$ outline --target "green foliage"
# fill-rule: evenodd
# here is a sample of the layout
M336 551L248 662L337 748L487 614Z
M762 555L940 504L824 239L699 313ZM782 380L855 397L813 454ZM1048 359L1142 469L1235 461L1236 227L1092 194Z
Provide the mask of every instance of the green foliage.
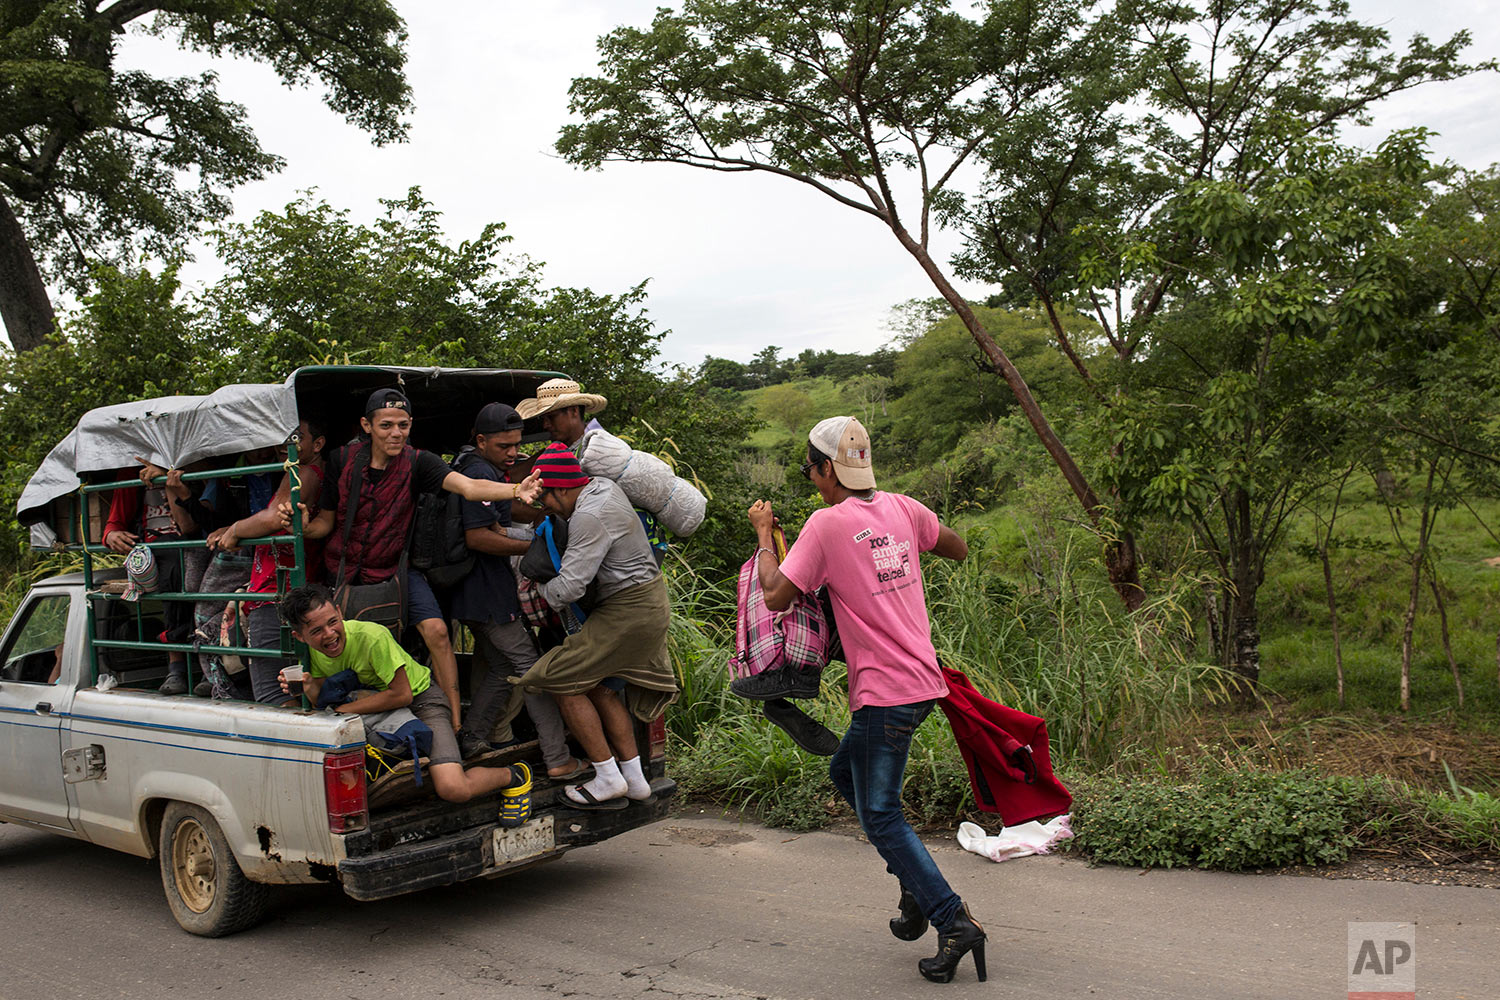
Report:
M746 366L730 359L707 356L698 369L698 375L707 384L715 388L730 390L744 390L754 388L755 384L746 371Z
M768 348L761 351L751 363L743 364L724 358L707 356L698 369L699 377L716 388L746 391L799 379L814 379L826 376L838 380L857 379L863 376L874 376L889 379L894 370L896 353L886 347L869 354L805 350L794 358L779 358L780 348Z
M1459 785L1445 763L1444 768L1449 781L1451 794L1417 793L1417 799L1425 808L1423 820L1438 831L1445 840L1461 849L1500 855L1500 797Z
M658 376L649 369L662 338L643 313L644 284L617 296L543 285L541 264L505 252L510 239L500 223L485 225L475 237L452 245L442 230L440 213L413 187L402 199L381 200L384 212L371 226L354 223L349 214L307 194L280 213L264 212L251 223L228 226L218 232L218 253L230 272L203 295L202 306L242 348L241 372L246 380L274 380L314 358L337 362L530 368L583 374L590 390L607 394L616 427L635 417L655 389Z
M711 496L709 520L697 536L677 546L679 554L714 572L724 572L744 558L729 532L738 528L744 506L730 519L717 498L723 484L731 483L741 435L754 421L743 414L737 399L707 388L686 373L662 372L655 363L661 337L644 310L644 284L616 296L543 284L541 264L505 252L509 240L498 223L482 227L477 237L454 244L443 234L440 214L414 188L402 198L383 201L384 213L367 226L311 195L216 234L226 276L191 300L181 296L175 268L154 274L101 269L96 289L66 322L62 336L26 354L0 353L0 376L10 391L0 398L0 414L8 425L0 499L11 505L42 458L91 407L173 393L203 393L229 382L280 381L302 364L341 362L517 368L568 372L609 398L608 425L638 447L656 452Z
M1500 853L1500 799L1453 784L1451 792L1436 793L1377 778L1327 777L1306 769L1270 772L1207 763L1198 766L1180 782L1161 775L1104 774L1073 780L1075 839L1067 846L1096 862L1158 867L1194 867L1236 870L1339 863L1357 846Z
M1158 314L1171 311L1178 280L1224 252L1184 224L1175 205L1185 190L1210 179L1228 191L1248 184L1268 167L1287 167L1297 146L1311 136L1327 136L1342 123L1366 124L1371 106L1394 93L1492 68L1492 60L1468 66L1459 58L1471 40L1465 31L1440 44L1418 34L1402 53L1393 50L1388 31L1358 19L1349 5L1332 0L1298 0L1271 6L1239 1L1204 6L1149 3L1076 10L1066 72L1053 77L1054 88L1029 99L983 148L985 175L982 196L950 205L947 218L973 234L958 264L961 274L1002 284L1004 302L1077 303L1106 320L1112 356L1126 366L1149 341ZM1232 197L1221 206L1232 213Z
M1313 865L1343 862L1358 843L1354 831L1364 819L1371 793L1369 784L1358 779L1324 777L1308 770L1273 773L1206 766L1185 783L1174 784L1131 777L1103 777L1074 788L1078 801L1072 825L1076 835L1069 848L1088 855L1093 861L1147 867L1199 867L1234 871L1299 864Z
M1074 537L1031 535L1026 539L1025 568L1032 584L1021 588L1007 578L1003 549L994 535L969 530L970 557L960 564L934 558L923 564L935 645L942 661L967 673L981 692L1010 706L1047 719L1051 743L1058 758L1104 765L1135 749L1159 744L1163 735L1187 718L1191 707L1222 699L1226 680L1219 669L1191 660L1192 629L1180 594L1168 592L1134 615L1114 614L1104 582L1082 571Z
M946 454L929 464L918 464L908 472L896 475L892 487L916 498L935 511L945 523L961 513L995 508L1035 479L1053 479L1055 473L1045 452L1022 415L1013 413L1000 421L981 423L970 427Z
M1103 471L1129 526L1148 516L1190 525L1221 584L1225 628L1218 633L1219 654L1246 677L1255 679L1256 599L1266 559L1280 545L1288 516L1351 468L1396 460L1428 467L1442 451L1449 470L1458 455L1491 455L1498 449L1485 420L1500 398L1495 340L1474 325L1454 323L1441 284L1413 280L1410 234L1437 193L1419 134L1397 134L1368 156L1311 139L1293 144L1246 182L1218 179L1189 185L1173 208L1180 224L1199 234L1209 252L1196 271L1177 276L1178 304L1157 318L1152 345L1121 377L1124 394L1107 413L1110 457ZM1470 487L1494 476L1488 469L1471 477Z
M768 387L758 396L757 405L761 417L768 422L777 424L793 435L804 436L817 420L813 399L804 391L787 382Z
M64 334L33 350L18 354L0 348L0 383L8 388L0 397L0 419L8 429L0 453L3 463L0 498L12 511L24 485L43 458L90 408L159 395L212 391L225 373L223 342L199 329L191 308L179 301L179 284L174 266L155 276L145 271L127 275L110 268L100 268L93 292L86 296L79 311L65 323ZM122 456L121 466L129 465L131 456Z
M229 214L228 191L280 168L282 159L262 150L241 106L221 97L216 74L176 78L116 69L117 37L136 31L174 39L181 48L268 64L287 86L323 85L326 104L381 143L402 139L411 96L405 78L404 25L388 0L295 0L264 5L197 0L171 4L81 4L67 0L5 4L0 16L0 195L15 206L34 254L58 278L80 287L89 276L84 261L133 262L141 250L160 257L173 255L201 222Z
M880 455L901 465L926 465L952 450L958 440L978 425L999 420L1018 410L1015 398L1003 381L989 370L971 335L957 317L949 316L910 340L897 358L892 386L894 433ZM1065 360L1052 349L1047 321L1033 310L975 308L976 314L1010 359L1027 374L1028 384L1043 408L1063 408L1070 398L1070 377Z

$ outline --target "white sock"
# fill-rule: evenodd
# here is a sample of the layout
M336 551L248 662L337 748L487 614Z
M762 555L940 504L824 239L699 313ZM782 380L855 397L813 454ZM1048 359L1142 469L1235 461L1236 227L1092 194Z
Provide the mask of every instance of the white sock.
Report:
M630 759L619 761L618 767L627 785L626 796L631 799L639 801L647 798L652 794L650 785L644 775L639 755Z
M577 787L585 788L599 801L617 798L626 793L629 787L614 757L610 757L603 761L591 762L596 774L593 779Z

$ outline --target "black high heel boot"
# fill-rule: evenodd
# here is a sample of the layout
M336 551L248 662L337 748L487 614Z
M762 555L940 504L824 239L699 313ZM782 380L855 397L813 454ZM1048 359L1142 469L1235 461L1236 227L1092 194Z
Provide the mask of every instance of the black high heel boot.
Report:
M899 903L900 915L889 922L891 931L899 940L916 941L925 934L929 926L929 922L923 914L914 896L903 886Z
M986 967L984 955L985 932L969 913L968 907L965 903L948 929L939 932L939 949L936 957L919 960L919 971L929 982L950 983L963 956L972 951L979 982L986 982Z

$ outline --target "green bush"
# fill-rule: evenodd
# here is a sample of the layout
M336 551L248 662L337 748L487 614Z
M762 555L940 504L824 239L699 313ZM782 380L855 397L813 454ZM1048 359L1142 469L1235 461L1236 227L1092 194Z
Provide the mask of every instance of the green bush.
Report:
M1069 846L1098 862L1151 867L1193 867L1229 870L1343 862L1358 842L1355 831L1366 816L1372 797L1372 783L1361 779L1323 777L1311 771L1266 772L1207 768L1185 783L1170 784L1139 777L1109 776L1083 782L1074 790L1077 797L1072 823L1076 836Z

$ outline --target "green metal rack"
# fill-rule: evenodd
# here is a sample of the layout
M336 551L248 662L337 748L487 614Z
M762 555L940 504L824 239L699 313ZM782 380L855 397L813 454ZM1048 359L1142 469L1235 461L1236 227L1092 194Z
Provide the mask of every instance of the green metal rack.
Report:
M253 647L161 642L144 635L144 618L139 601L135 601L135 639L108 639L98 636L95 601L126 601L124 594L107 593L95 587L95 556L113 551L89 537L88 495L142 486L141 478L108 482L84 485L75 493L75 513L79 542L66 546L67 551L82 552L90 648L91 682L97 683L99 671L97 649L115 649L165 653L174 651L270 658L294 658L307 665L305 647L295 641L288 625L281 623L279 649ZM282 600L290 589L306 583L306 559L301 516L292 516L291 533L240 540L241 548L291 543L294 555L294 566L277 568L275 593L212 593L177 591L150 593L151 600L192 603L204 601L236 602ZM289 439L286 463L270 463L183 474L183 482L237 478L258 474L285 471L290 477L290 501L294 512L300 510L301 483L296 434ZM171 552L179 561L179 569L184 569L182 551L205 546L203 539L142 542L154 552ZM192 656L187 661L189 691L194 685ZM153 484L165 484L166 476L154 478Z

